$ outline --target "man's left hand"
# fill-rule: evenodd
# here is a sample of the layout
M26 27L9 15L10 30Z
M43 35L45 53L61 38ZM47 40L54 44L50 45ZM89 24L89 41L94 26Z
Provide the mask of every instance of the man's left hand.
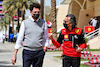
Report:
M77 47L76 51L79 52L81 52L83 49L78 46L80 45L76 45Z

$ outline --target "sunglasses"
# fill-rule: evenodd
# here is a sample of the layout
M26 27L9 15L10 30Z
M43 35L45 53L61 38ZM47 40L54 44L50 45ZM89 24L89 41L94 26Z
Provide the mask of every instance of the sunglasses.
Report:
M35 13L40 14L40 11L33 11L34 14L37 14Z

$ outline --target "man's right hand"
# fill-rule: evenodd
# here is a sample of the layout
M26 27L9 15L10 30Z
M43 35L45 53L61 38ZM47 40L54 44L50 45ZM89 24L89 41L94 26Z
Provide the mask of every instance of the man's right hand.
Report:
M19 49L15 49L15 51L14 52L11 60L13 65L16 63L16 57L18 50Z
M11 60L13 65L15 65L16 61L16 55L13 55L12 59Z

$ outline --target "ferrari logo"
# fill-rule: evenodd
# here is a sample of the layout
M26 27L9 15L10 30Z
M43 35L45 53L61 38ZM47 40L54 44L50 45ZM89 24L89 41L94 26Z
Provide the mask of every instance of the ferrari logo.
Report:
M52 30L50 29L48 29L48 33L52 33Z
M91 28L88 28L88 31L91 31Z
M50 30L50 33L52 33L52 30Z
M68 39L68 35L64 35L64 39Z
M75 32L78 33L79 31L79 29L76 29Z

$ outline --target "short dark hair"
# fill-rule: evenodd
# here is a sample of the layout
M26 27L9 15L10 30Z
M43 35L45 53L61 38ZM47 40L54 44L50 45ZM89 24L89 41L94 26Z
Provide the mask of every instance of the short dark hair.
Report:
M74 22L76 22L76 18L75 15L71 14L67 14L69 15L66 15L66 17L72 17L70 18L74 20Z
M31 12L35 6L36 9L37 8L41 9L40 8L40 4L36 3L33 3L31 4L29 9L30 9Z
M66 17L71 17L70 22L71 24L72 22L74 27L76 24L76 19L75 15L71 14L67 14L69 15L66 15Z

